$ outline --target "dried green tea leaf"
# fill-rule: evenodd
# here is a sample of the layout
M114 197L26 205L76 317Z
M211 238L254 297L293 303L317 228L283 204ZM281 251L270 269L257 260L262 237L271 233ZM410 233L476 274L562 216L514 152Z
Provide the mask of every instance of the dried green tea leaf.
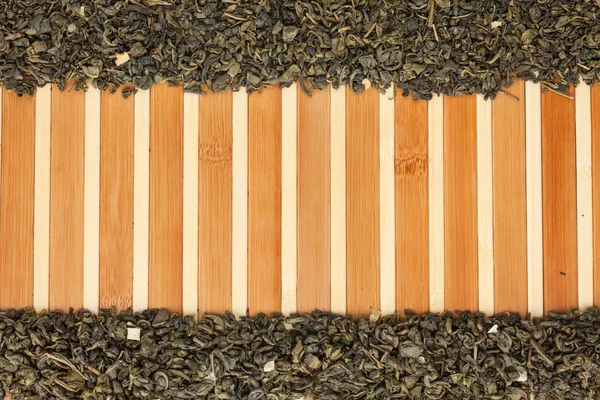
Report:
M418 315L408 311L405 319L396 316L352 319L318 310L309 314L284 316L280 314L236 318L232 315L206 315L199 321L155 309L142 312L103 310L98 316L85 310L66 313L55 311L38 314L28 308L0 312L0 397L10 394L13 400L57 398L110 400L141 399L348 399L519 399L591 399L600 398L600 313L596 308L523 320L518 315L506 313L494 316L468 312ZM499 333L488 333L495 326ZM133 331L141 340L132 338Z
M286 86L298 80L303 91L348 85L357 94L372 86L381 92L392 85L416 99L431 99L433 94L456 95L478 93L489 99L518 79L540 82L560 81L563 86L581 83L592 84L600 80L600 6L597 0L562 1L452 0L315 0L308 2L276 0L247 1L191 0L90 1L70 0L11 0L0 3L0 85L19 94L33 94L37 87L52 83L63 89L72 78L75 90L86 90L89 86L112 91L122 86L134 89L122 90L123 95L131 95L135 89L147 89L157 83L180 84L187 92L200 93L205 87L217 91L245 88L249 93L272 84Z

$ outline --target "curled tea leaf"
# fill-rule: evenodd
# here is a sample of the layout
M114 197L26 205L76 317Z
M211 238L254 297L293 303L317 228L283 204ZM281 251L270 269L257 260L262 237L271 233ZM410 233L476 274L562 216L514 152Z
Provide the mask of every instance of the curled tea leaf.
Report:
M315 0L308 2L287 2L264 0L258 2L165 0L79 2L75 0L51 1L13 0L0 4L0 85L20 94L33 94L38 87L50 83L64 89L71 78L76 77L75 90L86 90L88 85L113 92L122 86L133 84L135 89L148 89L154 84L166 82L183 86L186 92L201 93L206 87L218 91L245 88L248 93L273 84L284 86L299 80L304 92L345 85L358 94L371 86L382 92L392 84L414 99L430 99L435 95L481 94L487 99L493 99L500 90L513 84L517 78L545 82L560 81L560 86L547 89L565 96L565 85L597 82L600 78L600 63L596 54L600 40L600 17L597 0L549 0L528 2L487 0L475 1L425 0L388 2L384 0L349 2ZM125 95L133 92L120 90Z
M550 315L539 319L522 320L514 313L488 317L468 312L418 315L408 311L405 320L396 315L356 320L325 312L286 316L280 315L235 318L231 315L204 315L199 322L157 309L140 312L104 310L98 316L86 311L67 313L54 312L37 314L31 309L0 311L0 384L14 399L59 397L63 399L95 398L212 399L250 398L257 399L275 399L280 395L292 399L308 398L321 399L364 398L478 399L516 399L553 392L562 399L598 398L600 394L595 377L600 376L600 365L595 355L600 347L600 313L597 309ZM140 341L127 340L133 328L143 330ZM484 327L500 326L499 333L491 334Z
M289 43L293 41L297 35L299 31L299 28L295 26L287 26L283 27L283 40L285 43Z

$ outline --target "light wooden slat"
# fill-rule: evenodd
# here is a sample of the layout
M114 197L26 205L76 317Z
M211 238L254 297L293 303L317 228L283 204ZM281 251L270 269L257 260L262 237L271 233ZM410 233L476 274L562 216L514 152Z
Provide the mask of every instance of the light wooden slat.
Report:
M591 137L592 155L592 175L593 223L593 233L594 265L593 269L594 279L594 306L600 306L600 85L595 85L591 87L590 105L591 111L591 125L592 133Z
M1 135L0 202L0 282L4 282L0 295L0 309L19 308L33 305L34 246L33 228L34 224L35 112L35 97L19 96L2 88L0 107Z
M263 311L268 314L281 311L282 286L281 277L282 181L281 169L282 163L281 113L282 97L280 88L273 86L249 95L248 106L248 276L248 306L251 316Z
M0 176L1 178L2 166L2 149L3 123L3 106L4 92L4 88L0 89ZM0 178L0 197L1 195L2 187L2 183Z
M183 242L182 247L183 256L182 309L184 315L198 316L199 288L199 282L198 278L199 272L199 224L199 210L198 206L199 196L199 191L198 187L199 181L199 95L192 93L184 93L184 112L183 164Z
M133 225L133 289L132 296L133 310L138 311L144 310L148 307L149 273L149 190L150 180L149 176L150 170L149 164L150 136L150 90L136 92L134 100L134 169L133 182L134 186Z
M0 92L0 172L1 174L2 159L1 161L2 155L2 141L3 119L2 115L3 99L4 96L2 92ZM0 181L0 194L1 192L1 183Z
M445 220L444 197L444 102L443 96L435 96L428 102L428 142L429 164L429 258L430 265L429 270L429 308L431 312L442 312L445 308Z
M492 191L493 173L492 132L492 106L491 101L486 101L482 95L477 95L476 105L477 113L477 185L478 259L478 284L479 310L491 316L494 312L494 245L493 214L493 195Z
M331 310L331 209L331 135L330 131L331 109L331 88L320 90L313 90L310 97L301 91L298 91L298 211L298 223L297 311L301 313L310 312L316 309Z
M84 253L83 290L83 307L94 313L99 312L99 242L100 228L99 223L100 203L100 117L101 107L100 102L101 94L98 89L90 88L85 95L85 122L84 187Z
M179 87L170 87L166 82L152 87L150 105L150 199L149 244L149 307L161 307L173 312L182 313L182 284L183 184L183 90Z
M493 143L493 171L494 277L494 312L499 313L507 311L518 312L522 316L527 315L527 210L525 108L524 82L519 80L505 91L519 99L517 100L500 93L492 103Z
M99 308L115 307L119 311L132 307L133 273L133 250L134 170L134 111L135 95L125 99L120 92L113 94L103 91L101 95L100 150L100 208L99 281Z
M390 315L396 311L396 280L395 276L396 270L395 245L395 200L394 167L394 89L392 85L384 94L380 94L379 121L380 151L379 158L380 190L379 194L380 222L380 307L383 315Z
M282 243L281 248L281 280L282 288L281 311L286 315L296 312L297 306L297 184L297 94L297 84L293 83L289 88L285 88L282 92L282 139L281 158L282 162L281 171L281 221L282 225L281 232Z
M51 139L50 196L50 264L49 287L49 308L68 311L70 307L77 309L83 306L84 220L84 169L85 139L85 93L66 88L63 92L53 85L52 92Z
M354 94L348 86L346 102L346 167L347 247L347 313L352 316L369 315L373 309L380 309L380 222L379 195L380 191L379 160L380 147L379 130L379 94L374 88L370 88L360 95Z
M575 101L555 93L542 93L541 107L542 125L542 170L543 216L544 286L544 312L565 310L578 307L578 284L577 252L576 151L575 128ZM574 94L571 87L570 93Z
M330 143L331 149L331 226L331 311L344 315L346 314L346 295L347 291L346 282L347 267L346 262L346 142L346 87L341 87L337 89L332 89L330 93L331 108L330 115L331 139Z
M475 96L444 97L444 167L445 235L445 306L449 311L469 309L474 310L478 308L478 245L477 234L478 230L477 183L477 102Z
M539 86L531 82L526 82L525 87L526 152L527 198L527 269L528 311L533 316L543 316L544 308L543 236L542 223L542 147L541 124L541 95Z
M428 148L428 102L423 100L416 101L409 97L402 97L397 93L395 101L395 222L396 244L395 254L396 260L396 311L403 314L405 309L410 309L416 312L425 312L429 310L429 258L429 220L428 175L429 171Z
M35 155L34 224L34 250L33 305L36 310L40 311L48 308L49 292L49 257L50 235L50 167L51 135L51 86L48 85L36 91L35 118Z
M577 197L577 227L578 281L578 303L579 309L585 309L592 306L594 301L593 291L594 287L593 260L593 224L592 201L592 182L591 105L591 94L589 85L582 83L575 89L576 95L575 111L576 141L576 167L577 179L576 183Z
M233 92L232 151L232 285L232 312L238 316L245 315L247 310L248 274L248 97L244 91Z
M231 91L216 93L209 93L199 99L200 130L198 158L199 183L198 218L199 240L198 299L199 315L206 313L221 313L231 310L232 280L231 258L232 254L232 120L233 106Z

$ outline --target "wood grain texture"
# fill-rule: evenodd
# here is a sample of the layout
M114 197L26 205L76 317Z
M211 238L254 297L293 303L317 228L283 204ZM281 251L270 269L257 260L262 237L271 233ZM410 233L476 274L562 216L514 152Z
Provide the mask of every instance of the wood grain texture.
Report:
M3 121L2 115L3 107L2 105L4 96L2 90L0 90L0 175L1 173L1 168L2 162L1 158L2 154L1 147L2 149L2 123L3 125L2 119ZM1 179L0 180L0 193L1 191ZM1 178L1 174L0 177Z
M182 308L182 251L183 191L183 89L163 84L152 86L150 97L150 209L149 234L149 307L161 307L180 314Z
M542 155L543 238L544 270L544 311L565 311L578 306L577 232L576 199L575 101L551 92L542 93L541 105ZM570 94L575 93L571 87Z
M184 315L198 316L199 284L198 275L199 239L198 241L199 227L198 217L199 211L199 193L198 189L199 171L199 100L200 96L194 93L184 93L183 99L184 103L183 117L184 121L183 156L183 222L182 229L183 241L182 246L183 256L182 273L184 277L182 283L182 311Z
M331 311L340 314L346 314L346 296L347 292L346 281L347 266L346 227L346 88L342 86L330 91L330 101L331 105L330 118L330 145L331 149L330 158L331 189L330 194L331 201L330 212L330 223L331 237L330 241L331 263L331 287L330 291L331 301Z
M199 226L198 303L200 316L206 313L222 313L231 310L231 279L232 206L232 91L216 93L212 92L199 98L199 170L199 199L198 204L199 214Z
M492 103L493 188L494 248L494 301L496 313L507 311L517 312L524 316L527 312L527 206L526 179L525 112L525 85L523 81L518 81L505 91L520 99L517 101L500 93Z
M526 146L526 176L527 216L527 268L528 312L535 317L543 315L544 306L543 297L544 286L543 281L543 264L542 181L542 150L541 127L541 93L539 85L530 81L525 83Z
M36 310L48 309L49 291L49 258L50 236L50 176L51 134L51 85L37 89L35 96L36 106L35 114L35 168L34 209L34 261L33 306Z
M429 238L429 309L433 312L443 312L445 308L445 233L444 228L445 224L444 211L444 96L434 96L428 103L428 176Z
M352 316L369 315L371 310L380 308L380 254L379 183L379 94L374 88L370 88L360 95L356 95L347 87L346 108L346 174L347 234L347 313Z
M232 94L233 111L232 132L232 239L232 311L236 316L245 315L247 310L248 272L247 266L248 248L248 95L243 91L237 91Z
M281 311L285 316L297 312L297 248L298 244L297 231L298 218L297 209L297 200L298 178L297 174L298 164L297 110L298 94L298 84L294 83L282 90L282 101L281 116L282 122L281 137L282 141L281 146L281 223L282 227L281 236L281 288L282 292L281 303Z
M593 238L594 260L593 272L594 276L594 306L600 306L600 85L594 85L591 89L591 111L592 145L592 183L593 215Z
M589 85L581 84L575 88L576 106L575 116L576 136L576 183L577 247L578 258L577 262L578 274L578 309L583 310L593 306L593 228L592 183L591 104L591 91Z
M5 283L0 293L0 309L17 308L33 305L33 250L34 199L35 123L35 98L27 96L18 97L15 93L2 88L2 116L0 133L2 137L1 141L0 196L0 281Z
M429 232L428 127L428 103L424 101L415 101L409 97L397 96L395 100L395 208L396 250L396 311L402 313L408 308L418 312L425 312L429 310Z
M469 309L475 311L478 307L478 232L477 209L477 136L476 97L472 96L444 97L444 162L445 268L445 306L448 311Z
M134 186L133 245L133 288L132 299L134 312L148 309L149 271L149 216L150 154L150 90L142 90L135 93L134 108L134 178L133 182Z
M218 182L227 180L224 176L219 177L224 168L206 175L206 183L192 196L195 202L204 201L204 219L211 222L203 225L196 220L191 225L194 230L208 229L226 238L221 242L209 244L215 237L207 234L205 239L194 238L193 254L198 254L197 247L205 247L207 275L215 277L223 275L225 284L230 284L229 290L212 289L215 285L206 280L205 288L182 269L179 279L175 276L167 290L159 284L150 291L155 296L170 296L173 291L178 292L184 281L193 282L193 302L204 296L209 297L207 302L239 296L235 313L242 315L246 310L247 271L245 266L248 255L254 251L252 274L259 299L254 302L252 313L268 309L258 304L265 299L272 302L271 310L280 310L285 296L285 251L285 234L280 230L292 226L285 223L286 165L298 165L298 186L294 177L286 180L293 183L298 195L298 212L293 215L298 227L298 267L297 271L298 287L290 286L297 296L300 311L308 311L316 307L327 308L318 304L320 293L329 296L330 306L339 305L336 311L344 310L347 293L345 278L354 279L353 294L360 293L361 285L373 283L378 275L379 287L368 292L379 299L385 298L384 283L390 281L377 269L381 266L370 261L376 257L383 263L382 238L387 237L389 242L396 244L394 258L396 265L394 283L397 287L395 304L399 312L406 307L419 311L425 311L437 303L444 307L444 281L459 285L462 279L449 279L444 272L444 255L454 254L454 260L446 265L463 266L469 263L455 261L460 257L468 258L456 249L470 237L461 232L472 198L462 192L465 183L459 180L470 177L466 165L472 157L470 150L474 144L480 144L479 138L466 140L464 136L473 124L461 122L473 113L469 105L452 106L450 102L458 99L446 100L446 108L452 108L444 114L443 107L432 107L440 111L434 113L426 111L434 102L427 104L399 98L395 104L395 176L394 195L395 215L392 224L397 240L391 241L382 221L389 221L379 209L378 247L374 242L374 237L355 227L368 224L373 215L373 208L381 207L381 191L373 204L363 200L372 198L355 192L378 181L381 189L382 152L387 148L380 136L378 143L350 141L359 137L356 128L346 136L346 125L369 118L371 108L377 103L380 109L378 126L365 122L360 139L375 140L371 137L383 126L380 100L372 99L360 103L350 92L346 101L346 87L336 91L317 92L310 99L301 92L296 96L299 119L283 116L279 119L277 110L286 109L286 94L279 100L267 91L258 97L276 99L270 102L257 99L254 108L253 165L260 165L261 171L254 176L250 196L263 204L261 211L255 213L253 249L247 250L246 238L250 231L242 217L248 217L248 162L245 144L248 118L247 105L248 97L244 92L237 102L232 101L240 111L229 110L230 117L223 114L222 106L229 107L228 101L212 103L212 94L206 97L194 97L208 103L193 106L196 114L202 113L200 128L215 133L215 138L191 147L194 167L211 171L211 166L224 160L220 146L237 124L239 133L230 135L238 138L237 160L231 155L233 165L238 164L237 199L222 193ZM143 257L148 255L148 226L142 223L149 220L148 200L149 164L149 135L134 144L133 130L150 132L149 102L140 108L142 94L149 95L149 91L142 91L126 101L119 95L102 94L102 126L100 146L93 145L81 131L90 121L82 110L90 106L89 97L85 97L73 90L61 93L55 89L52 95L48 86L46 91L47 101L40 103L44 89L38 92L34 100L27 97L20 98L11 93L4 93L2 111L3 129L0 156L0 279L10 283L0 294L0 308L32 304L16 299L32 297L38 309L48 308L48 289L53 293L49 308L63 308L86 306L80 300L87 292L83 284L88 281L87 276L82 276L80 268L85 265L85 243L83 227L89 227L84 217L88 216L84 194L88 168L84 162L91 160L84 148L101 154L100 215L100 260L101 268L100 287L102 308L113 304L123 309L132 302L131 289L140 290L138 305L148 300L148 259ZM577 174L590 168L582 151L588 152L588 145L576 145L583 121L591 122L591 154L595 161L600 160L600 141L596 136L600 134L600 86L594 86L591 90L590 114L578 108L582 103L579 90L574 101L549 93L541 95L539 86L532 85L536 94L544 99L544 163L541 157L542 151L540 105L538 100L530 102L531 86L518 82L507 91L520 99L514 100L500 93L493 104L493 162L494 280L495 312L510 310L524 313L530 310L539 316L544 308L544 291L546 295L546 311L582 306L582 282L586 283L585 295L587 299L593 286L595 303L600 306L600 252L600 235L593 235L594 264L592 277L589 270L585 275L580 261L582 238L590 239L589 229L582 231L581 216L578 193L582 187ZM158 182L168 182L153 192L156 203L152 213L155 226L169 227L176 208L166 204L173 201L179 205L181 191L186 189L171 190L166 185L179 180L187 165L174 172L173 163L178 158L164 152L176 139L172 133L178 129L178 119L167 114L178 106L178 95L169 96L153 106L155 133L162 129L163 133L157 142L154 136L152 147L153 167L158 174L156 159L161 160ZM153 265L162 268L170 280L173 276L171 268L179 268L179 262L172 262L173 251L182 241L165 228L161 237L153 235L154 247L162 249L159 257L154 257ZM600 162L594 162L592 168L593 229L597 232L600 224ZM127 242L133 242L133 213L139 214L135 224L139 234L138 257L135 263L138 269L139 285L132 284L126 265L132 268L133 248L129 258L126 254ZM293 130L297 130L298 162L286 156L286 131L291 133L290 125L282 126L285 121L292 121ZM211 226L213 222L220 220L227 207L235 208L238 216L237 226L228 231L227 225ZM454 232L447 227L444 211L448 214L448 191L454 191L454 206L461 210L454 212ZM446 141L441 131L427 139L427 129L431 135L432 119L445 117L446 121ZM238 257L238 274L218 269L224 264L214 260L218 258L236 260L236 248ZM353 257L355 270L365 271L365 277L351 277L352 270L346 271L346 250ZM445 155L452 154L458 166L449 167L441 151L435 153L431 148L446 146ZM420 307L403 298L412 292L414 296L430 297L431 305L426 300ZM375 175L369 175L369 165L364 160L373 155L372 148L377 150ZM35 228L29 237L19 226L31 217ZM237 247L231 245L227 253L222 246L237 233ZM33 273L27 268L29 247L33 247ZM29 179L34 179L24 171L33 164L35 171L35 189ZM134 113L140 107L138 121L128 120L123 115ZM448 130L448 113L455 124L454 135ZM349 151L354 167L346 159L346 139L351 147ZM33 279L33 290L27 286L27 274L34 274ZM424 280L430 280L430 286L419 289L417 283ZM442 180L434 180L435 172L443 171L445 166L447 174L441 173ZM133 152L137 161L136 180L133 176ZM133 185L142 183L134 201ZM442 285L431 285L435 277L441 277ZM185 220L187 214L184 209L175 217ZM459 182L449 182L448 170ZM352 101L358 104L346 114L346 106L352 107ZM548 298L560 304L548 307ZM346 244L346 222L349 227L349 240ZM35 150L35 160L30 159L32 146ZM329 172L329 189L322 179L326 179ZM201 175L195 170L192 175L196 180ZM321 199L329 211L317 204ZM47 115L42 118L45 109L39 104L46 104ZM279 198L271 190L274 186L279 192ZM308 305L303 310L301 304L304 298ZM453 253L443 246L455 246ZM238 120L226 127L228 119ZM162 199L163 194L170 198L165 204ZM346 168L354 175L346 178ZM236 182L232 172L228 182ZM27 197L27 193L33 193L35 201ZM35 131L35 137L22 133ZM29 201L33 201L34 212L30 210ZM440 296L435 296L436 289L441 287ZM328 94L329 106L322 98ZM418 255L419 248L426 249L425 253ZM346 190L346 184L351 185L354 178L352 189ZM470 187L475 191L480 188L478 184ZM187 258L184 252L180 258L181 262ZM193 209L198 212L200 207L195 203ZM153 304L163 306L162 299ZM559 272L549 269L548 262ZM437 262L436 250L442 256ZM409 272L403 269L408 265L412 266ZM556 97L558 101L550 101L548 97ZM346 201L350 211L346 217ZM454 293L467 292L455 288ZM325 221L316 215L325 214ZM382 301L374 306L385 307ZM424 165L419 165L420 159L426 160ZM332 162L337 172L331 172ZM367 254L357 253L367 248ZM369 309L359 312L368 315ZM213 312L224 312L224 307ZM542 225L542 207L545 221ZM317 98L323 103L316 106ZM542 255L547 268L543 268ZM478 298L482 298L480 285ZM50 258L50 241L53 249ZM368 260L371 249L374 255ZM199 196L209 196L202 201ZM183 150L189 148L180 143ZM361 156L361 164L355 161ZM181 230L182 222L175 230ZM194 274L200 268L194 266ZM325 233L326 224L330 233ZM49 98L54 97L52 106ZM197 126L194 132L201 132ZM273 138L265 140L272 133ZM155 173L153 185L157 182ZM293 204L288 210L295 209ZM542 187L542 169L544 178ZM127 180L130 186L123 184Z
M396 313L396 266L395 247L396 243L395 234L395 124L394 117L395 113L394 90L393 86L380 93L379 106L379 190L379 225L380 231L379 240L380 248L379 252L380 262L379 276L380 286L380 310L384 316Z
M476 95L477 119L477 206L478 240L478 310L489 315L494 314L494 243L493 238L494 234L493 227L493 164L492 116L492 104L481 95Z
M112 94L103 91L101 95L100 152L100 264L99 292L101 308L115 306L118 311L132 306L133 252L133 163L134 141L134 96L124 99L120 93Z
M249 96L248 113L248 307L251 315L261 312L270 313L281 310L281 185L281 111L282 103L281 90L277 87L270 87L260 92L255 92Z
M298 221L297 312L310 312L316 309L331 310L331 270L330 266L331 252L330 201L331 197L331 173L330 169L331 155L330 112L330 88L320 91L313 91L310 98L299 89L298 94L298 208L297 213Z
M73 89L62 92L54 85L52 91L51 143L50 212L50 251L49 308L68 311L71 306L76 309L81 307L83 303L84 189L85 96L84 92L78 92Z
M84 231L83 292L83 307L93 313L97 313L99 309L100 289L99 279L100 275L99 257L100 249L100 178L101 116L101 90L92 88L85 93L85 102L84 177Z

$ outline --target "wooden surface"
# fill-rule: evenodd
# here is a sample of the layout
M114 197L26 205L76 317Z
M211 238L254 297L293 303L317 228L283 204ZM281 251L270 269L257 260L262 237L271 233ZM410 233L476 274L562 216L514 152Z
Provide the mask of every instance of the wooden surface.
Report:
M345 87L340 87L330 92L331 106L330 122L331 136L330 144L331 148L331 163L330 167L331 177L331 208L330 212L331 244L331 311L345 315L347 307L347 283L347 245L346 184L346 103L347 91Z
M163 307L173 312L181 312L182 304L182 273L183 167L183 92L177 88L171 87L165 83L151 88L150 113L150 199L149 240L149 294L148 303L150 307Z
M379 132L379 93L372 87L359 96L347 90L346 121L346 164L347 250L347 314L352 315L368 315L372 310L380 308L379 285L379 237L380 233L379 224L379 137L375 132Z
M597 85L591 88L591 102L592 144L592 175L593 191L592 195L593 201L593 224L594 272L594 306L600 306L600 233L600 217L600 162L593 162L600 159L600 86Z
M429 310L429 218L428 187L429 183L428 152L428 103L424 101L414 101L409 97L398 96L395 100L395 181L396 271L396 310L400 312L408 305L414 312L425 312Z
M330 89L315 91L311 97L298 90L298 166L297 191L298 195L297 216L298 241L297 282L297 312L308 312L316 308L327 310L331 308L330 290L331 286L330 251L330 200L331 196L330 185L331 140L330 131Z
M564 311L578 306L577 267L577 241L576 194L575 129L575 101L551 92L542 93L542 166L543 214L544 286L544 311Z
M593 241L593 199L592 166L592 152L591 103L591 91L588 85L578 85L575 90L576 160L576 213L577 276L578 308L583 309L593 306L594 302Z
M233 92L232 141L232 250L232 312L236 315L245 315L247 311L248 297L248 96L243 91Z
M260 93L256 92L249 96L248 113L248 306L251 316L260 311L268 313L280 310L281 304L281 166L281 109L282 105L281 90L275 87L270 87Z
M488 314L494 313L494 297L487 294L494 293L494 245L493 212L493 163L492 104L481 96L476 96L476 127L477 135L476 139L477 153L476 169L477 181L476 185L477 191L477 230L478 306L479 311Z
M2 124L0 186L0 281L6 283L0 293L0 308L7 308L33 304L33 245L34 189L35 129L35 98L19 96L2 89Z
M319 308L363 316L390 303L398 312L472 308L493 304L495 311L540 312L577 307L593 288L595 303L600 304L598 248L600 151L600 88L591 89L591 143L575 140L586 119L582 103L551 93L540 94L541 104L535 102L541 87L519 83L507 90L519 100L500 93L492 104L489 128L476 108L490 105L469 97L417 102L397 96L393 104L372 88L357 96L344 88L305 95L301 90L271 88L252 95L228 92L195 97L163 84L128 98L102 93L96 118L90 108L95 95L47 88L32 98L2 94L0 147L0 279L7 283L0 295L0 309L35 304L37 308L80 308L98 284L100 307L158 307L185 313L223 312L232 309L238 314ZM479 278L482 242L488 235L477 216L491 216L493 263L482 270L493 279L483 292ZM589 200L579 184L585 174L587 152L591 154L593 229L584 229L585 218L577 212ZM96 196L93 181L97 154L99 181ZM491 149L483 149L477 138L490 138ZM491 200L491 211L484 213L477 206ZM393 173L388 183L387 161L393 162ZM489 173L485 191L477 185ZM588 241L595 256L589 267ZM97 234L93 218L100 215ZM93 264L99 264L99 275L94 274Z
M199 162L198 241L199 263L198 261L198 296L199 314L210 313L223 313L231 308L231 287L232 195L232 91L211 94L199 98L199 145L198 156Z
M70 307L77 308L83 306L83 278L84 182L84 148L85 130L84 111L85 93L67 89L63 93L53 87L52 94L51 135L50 218L50 235L49 308L67 311Z
M281 92L281 117L282 121L281 130L281 252L281 306L280 311L285 314L295 313L297 309L297 251L298 239L297 235L298 215L297 198L298 172L298 139L297 132L298 84L294 83Z
M433 312L441 312L445 310L445 253L444 178L444 96L434 96L428 103L428 181L429 233L429 309Z
M541 94L540 86L530 82L525 82L526 144L526 185L527 207L527 275L528 311L534 316L541 316L544 312L544 295L543 224L542 165Z
M143 309L148 307L149 273L150 266L149 259L149 225L150 181L150 91L140 91L135 95L134 106L134 210L133 237L133 309Z
M115 306L118 311L132 306L133 273L133 170L134 138L134 95L127 99L104 92L101 97L100 166L100 251L99 255L100 261L100 308Z
M444 163L445 233L445 305L448 310L478 309L478 295L477 188L477 152L476 103L475 97L453 97L444 98Z
M517 100L505 95L499 95L492 105L493 168L494 264L494 294L495 312L517 311L524 315L527 311L527 240L526 175L525 132L525 98L524 83L519 81L506 91L519 99Z
M84 141L84 217L83 282L83 308L95 313L99 312L99 305L100 246L99 242L100 222L100 180L101 116L98 112L101 107L101 92L94 90L86 91L84 102L84 128L85 132Z
M182 313L189 315L196 315L199 311L200 295L204 295L199 286L207 280L198 280L199 268L199 231L201 227L199 223L199 181L200 161L199 126L200 96L192 93L184 93L183 104L183 206L182 211L183 215L182 226Z
M394 313L396 309L396 263L395 250L396 246L395 231L396 226L395 221L395 123L394 119L395 111L394 93L393 88L389 88L379 94L379 216L379 258L380 262L379 273L379 288L380 304L379 308L382 313L388 315Z

